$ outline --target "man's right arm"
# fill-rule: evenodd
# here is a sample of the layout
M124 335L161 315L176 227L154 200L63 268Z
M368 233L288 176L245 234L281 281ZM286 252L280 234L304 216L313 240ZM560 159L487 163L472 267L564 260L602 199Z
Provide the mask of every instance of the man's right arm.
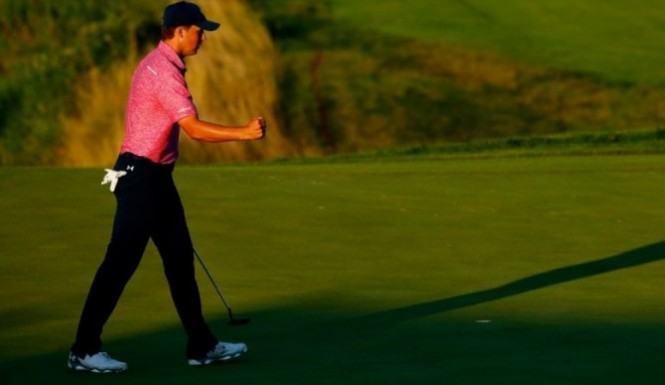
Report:
M198 119L197 115L190 115L179 120L178 123L187 134L191 138L198 141L212 142L245 141L257 140L263 138L265 135L266 124L264 119L260 117L251 119L245 126L227 126L209 122Z

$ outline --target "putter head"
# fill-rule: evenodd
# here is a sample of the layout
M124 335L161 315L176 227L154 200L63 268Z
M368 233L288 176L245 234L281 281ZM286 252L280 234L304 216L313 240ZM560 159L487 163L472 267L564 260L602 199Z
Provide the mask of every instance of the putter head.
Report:
M236 326L245 325L249 323L251 319L247 318L234 318L236 317L232 318L228 321L228 325L232 326Z

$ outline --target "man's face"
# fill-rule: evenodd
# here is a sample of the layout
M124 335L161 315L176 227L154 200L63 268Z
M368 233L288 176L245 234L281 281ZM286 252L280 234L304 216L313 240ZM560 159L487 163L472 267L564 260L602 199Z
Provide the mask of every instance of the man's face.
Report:
M200 47L202 43L205 39L205 31L197 26L193 25L187 28L184 28L183 39L181 43L182 55L187 56L195 55Z

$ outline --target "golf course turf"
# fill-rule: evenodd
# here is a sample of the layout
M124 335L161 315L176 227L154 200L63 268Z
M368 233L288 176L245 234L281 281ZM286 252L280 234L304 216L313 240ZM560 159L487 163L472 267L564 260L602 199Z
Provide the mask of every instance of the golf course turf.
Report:
M185 337L172 304L158 254L152 244L105 329L105 349L116 358L129 362L129 372L117 375L94 375L68 372L66 358L86 291L107 244L115 204L107 186L100 186L102 169L0 168L0 250L0 384L181 384L185 383L278 384L659 384L665 341L665 307L659 291L663 283L665 158L661 155L497 157L436 157L424 155L321 162L289 162L254 165L178 166L175 173L195 245L238 315L252 317L249 326L227 327L226 312L199 265L197 275L207 318L221 340L248 342L248 356L236 362L201 368L187 367L184 358Z

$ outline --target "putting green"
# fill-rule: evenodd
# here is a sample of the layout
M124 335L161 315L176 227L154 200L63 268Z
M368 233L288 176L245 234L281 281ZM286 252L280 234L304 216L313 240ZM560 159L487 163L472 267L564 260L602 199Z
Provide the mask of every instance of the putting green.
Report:
M171 303L158 256L151 245L105 331L106 350L130 363L130 371L120 376L94 376L95 383L158 384L217 381L249 384L376 383L517 384L655 383L660 377L660 359L665 338L665 313L661 292L665 246L662 234L665 157L655 156L585 156L483 158L386 158L328 163L291 163L244 166L178 167L175 176L185 205L194 242L237 313L253 318L249 326L231 328L225 325L225 311L201 269L198 276L206 313L221 339L246 341L251 349L246 360L208 368L189 368L184 363L184 336ZM59 383L89 383L91 376L69 373L65 367L66 354L88 286L108 241L114 202L107 186L100 186L101 169L1 168L0 173L0 246L4 253L0 261L0 383L18 384Z

